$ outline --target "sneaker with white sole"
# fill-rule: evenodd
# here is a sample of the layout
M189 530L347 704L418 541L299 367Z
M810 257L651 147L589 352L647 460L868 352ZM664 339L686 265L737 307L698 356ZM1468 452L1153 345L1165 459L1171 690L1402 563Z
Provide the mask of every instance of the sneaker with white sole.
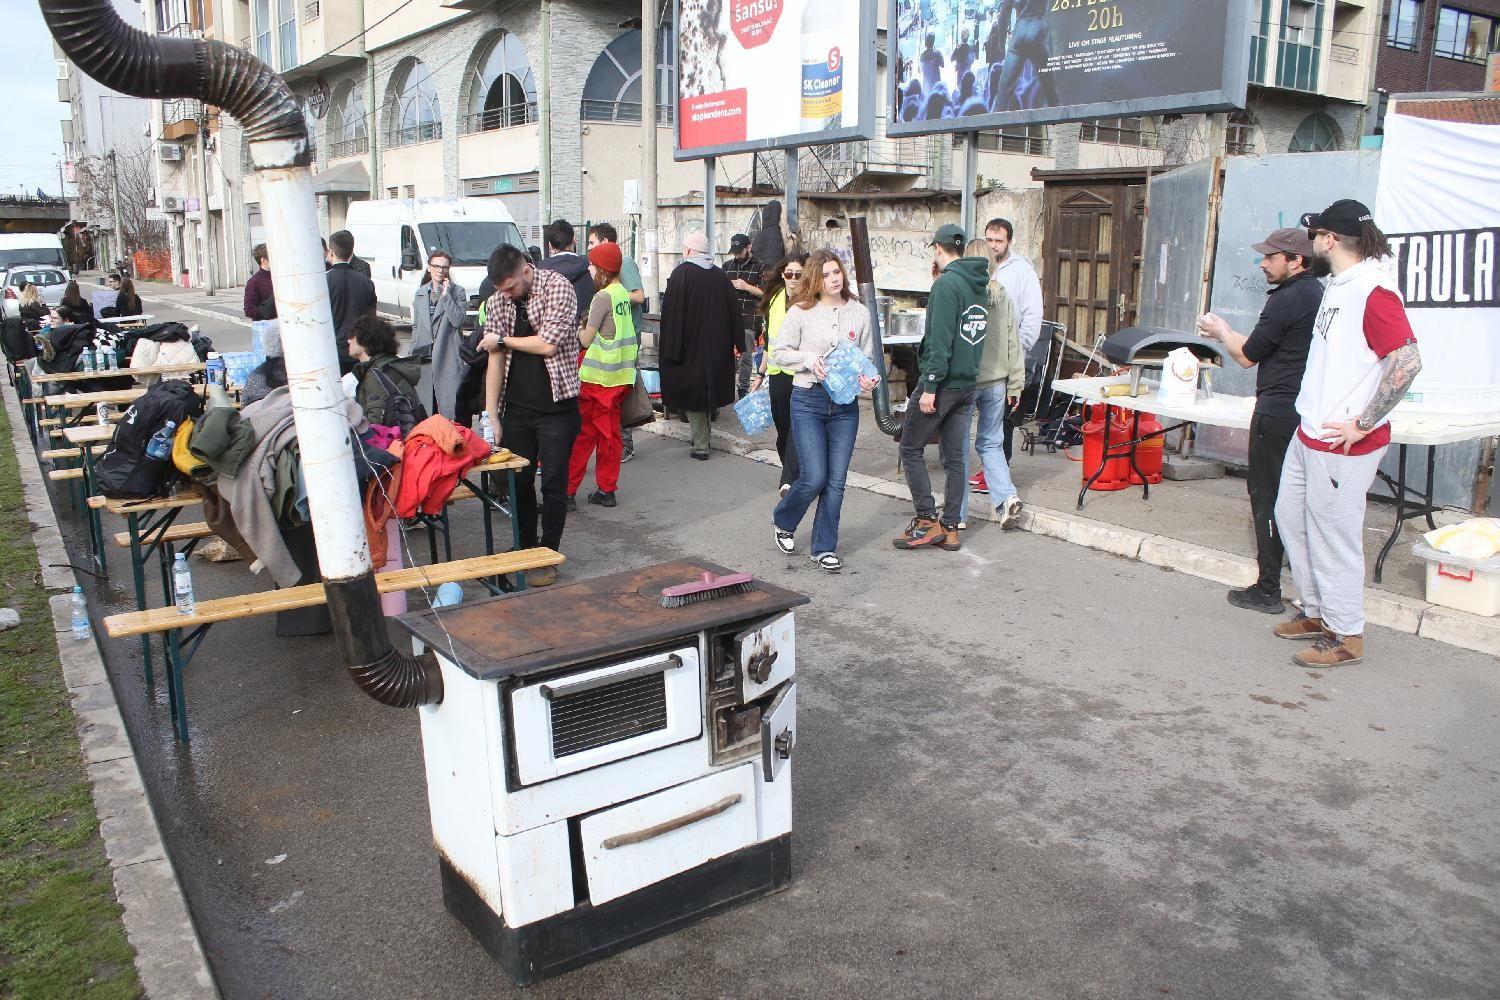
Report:
M1023 505L1018 496L1014 495L1003 502L1001 506L999 523L1002 530L1013 530L1019 527Z
M795 536L793 532L788 531L784 531L773 525L776 547L784 554L793 554L795 551Z
M790 490L792 484L780 484L779 491L779 496L782 498L786 497Z
M843 564L840 558L834 553L824 553L824 554L811 557L821 568L828 572L833 573L839 572L843 568Z

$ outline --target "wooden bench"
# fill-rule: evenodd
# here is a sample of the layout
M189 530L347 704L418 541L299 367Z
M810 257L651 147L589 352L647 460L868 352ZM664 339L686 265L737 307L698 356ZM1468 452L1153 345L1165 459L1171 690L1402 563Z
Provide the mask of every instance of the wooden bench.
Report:
M46 461L52 461L82 458L82 450L79 446L47 450L40 453L39 458ZM101 456L107 449L107 445L95 445L90 450L90 454L94 456Z
M186 701L182 675L211 625L326 604L326 594L321 582L264 592L195 602L193 613L183 614L173 606L112 615L104 620L105 633L112 638L146 637L158 633L166 635L169 699L174 728L179 741L188 742ZM383 594L422 588L434 588L445 583L523 574L530 570L560 565L566 557L550 549L537 548L376 573L376 587Z
M207 523L199 522L183 525L172 525L158 535L162 542L178 542L213 537L215 532ZM132 537L129 531L115 533L114 542L118 547L129 548L132 542Z
M82 480L84 476L84 470L80 467L52 470L47 473L49 480L56 481Z

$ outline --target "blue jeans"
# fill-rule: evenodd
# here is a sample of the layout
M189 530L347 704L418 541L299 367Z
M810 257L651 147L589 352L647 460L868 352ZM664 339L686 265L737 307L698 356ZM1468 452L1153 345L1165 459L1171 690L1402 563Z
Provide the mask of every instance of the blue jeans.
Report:
M813 502L817 501L810 551L816 557L836 551L842 502L859 423L858 402L840 405L834 402L822 386L794 388L791 395L792 431L799 465L798 476L786 496L778 502L772 519L779 530L795 531Z
M978 453L994 508L998 511L1003 503L1018 492L1013 482L1003 447L1004 419L1007 408L1006 384L1003 383L980 390L976 396L978 422L973 451ZM966 489L961 507L961 519L967 519L970 490ZM966 450L965 459L965 477L969 475L970 463Z

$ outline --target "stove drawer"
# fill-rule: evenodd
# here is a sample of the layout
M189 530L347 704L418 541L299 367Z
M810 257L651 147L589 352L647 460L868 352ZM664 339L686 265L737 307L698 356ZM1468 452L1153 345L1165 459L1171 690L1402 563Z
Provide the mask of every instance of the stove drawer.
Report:
M596 906L753 844L757 837L755 764L747 764L638 799L580 820L580 831L586 866L590 900Z

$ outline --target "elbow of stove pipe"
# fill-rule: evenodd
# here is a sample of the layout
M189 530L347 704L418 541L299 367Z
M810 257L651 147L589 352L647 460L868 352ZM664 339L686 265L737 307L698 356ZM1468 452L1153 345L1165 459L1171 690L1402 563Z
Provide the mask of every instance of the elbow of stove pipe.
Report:
M435 657L430 651L416 657L397 651L391 643L373 572L367 572L350 580L324 582L335 638L352 679L363 692L380 703L397 708L410 708L441 703L443 696L443 680Z

